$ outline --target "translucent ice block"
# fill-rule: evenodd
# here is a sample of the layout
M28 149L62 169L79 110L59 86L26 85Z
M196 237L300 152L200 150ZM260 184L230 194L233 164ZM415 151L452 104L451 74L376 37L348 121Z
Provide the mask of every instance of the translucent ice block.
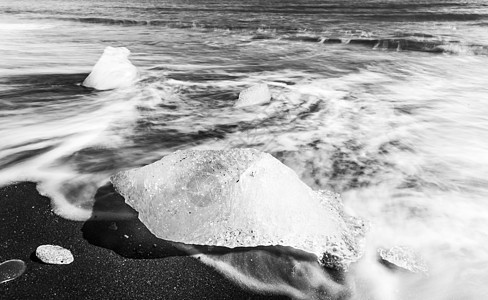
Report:
M358 219L345 216L342 210L342 204L336 195L331 193L314 191L300 180L294 172L269 154L250 149L232 149L234 150L182 151L175 152L152 164L139 168L117 173L111 179L117 191L124 196L127 203L139 212L139 218L153 234L163 239L190 244L211 245L229 247L253 247L261 245L278 245L289 246L315 254L323 264L333 267L346 268L349 263L358 259L361 255L361 241L363 234L363 222Z

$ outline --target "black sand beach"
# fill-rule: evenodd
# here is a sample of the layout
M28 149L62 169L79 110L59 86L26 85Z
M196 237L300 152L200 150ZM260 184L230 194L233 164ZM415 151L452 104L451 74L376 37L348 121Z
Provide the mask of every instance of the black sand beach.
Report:
M21 259L27 263L27 271L17 279L0 285L0 299L192 299L286 299L282 296L259 295L245 290L233 283L211 268L175 248L168 243L153 236L136 217L136 213L123 203L123 199L119 195L111 193L111 186L99 189L94 217L86 222L69 221L59 217L51 211L50 200L37 192L35 183L24 182L8 186L0 189L0 260ZM43 244L56 244L71 250L75 258L74 263L67 265L49 265L39 262L34 255L36 247ZM115 210L120 212L125 210L124 220L107 220L105 212ZM105 199L105 206L101 205L101 198Z

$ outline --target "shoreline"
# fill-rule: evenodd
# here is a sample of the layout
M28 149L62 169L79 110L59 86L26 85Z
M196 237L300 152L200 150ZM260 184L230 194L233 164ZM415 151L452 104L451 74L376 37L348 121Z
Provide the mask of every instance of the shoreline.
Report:
M101 187L95 198L104 199L103 203L95 201L93 218L85 222L72 221L61 218L52 212L49 198L42 196L37 192L35 182L21 182L0 188L0 263L12 259L22 259L27 265L27 271L18 278L0 285L0 299L66 299L70 297L86 299L289 299L284 296L253 293L237 285L212 268L187 255L170 244L153 236L137 218L137 214L125 205L120 195L113 193L110 187ZM44 244L54 244L69 249L74 255L74 262L68 265L47 265L38 261L34 253L37 247ZM118 217L110 214L115 209Z

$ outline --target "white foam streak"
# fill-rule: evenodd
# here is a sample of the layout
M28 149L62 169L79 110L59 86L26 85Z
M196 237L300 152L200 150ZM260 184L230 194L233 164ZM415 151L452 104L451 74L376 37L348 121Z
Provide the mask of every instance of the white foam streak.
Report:
M179 248L208 265L213 267L243 288L255 290L266 293L285 295L294 299L344 299L351 295L350 289L347 285L326 272L323 268L319 266L315 258L306 256L293 249L277 248L268 247L268 250L260 249L251 249L247 251L233 251L226 253L202 253L192 246L179 244Z
M99 186L103 185L111 174L111 170L84 174L78 170L76 165L65 164L61 162L81 150L93 147L103 149L115 148L126 142L124 136L130 133L132 122L138 118L136 107L140 104L148 105L145 97L139 95L143 93L137 88L98 94L100 98L96 98L91 96L85 99L74 99L94 109L85 109L85 113L72 116L69 111L59 111L46 116L40 115L35 119L27 119L19 114L19 121L1 128L0 133L5 138L0 151L0 157L14 156L25 151L41 151L41 153L20 161L10 166L0 170L0 186L19 181L33 181L38 182L38 191L52 199L53 209L56 213L68 219L85 220L91 216L91 207L94 195Z

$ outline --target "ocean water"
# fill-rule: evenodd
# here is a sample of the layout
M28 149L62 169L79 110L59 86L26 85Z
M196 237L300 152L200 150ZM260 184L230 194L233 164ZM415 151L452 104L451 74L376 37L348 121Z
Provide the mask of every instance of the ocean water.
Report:
M203 258L242 285L260 291L273 291L304 299L488 299L488 59L488 3L483 0L343 0L223 1L219 0L71 1L0 0L0 185L26 180L37 181L39 191L52 199L55 211L64 217L81 220L89 217L95 191L116 171L150 163L175 150L251 147L271 153L298 173L301 179L315 189L329 189L341 194L348 212L371 221L366 257L351 268L341 283L314 264L290 259L280 263L264 256L261 266L244 262L244 257ZM140 80L132 87L114 91L95 91L79 86L106 46L124 46L131 50L130 60L140 69ZM391 270L377 262L377 247L409 246L422 256L430 269L427 277ZM233 108L241 90L260 81L271 86L272 103L252 108ZM289 274L278 267L294 265Z

